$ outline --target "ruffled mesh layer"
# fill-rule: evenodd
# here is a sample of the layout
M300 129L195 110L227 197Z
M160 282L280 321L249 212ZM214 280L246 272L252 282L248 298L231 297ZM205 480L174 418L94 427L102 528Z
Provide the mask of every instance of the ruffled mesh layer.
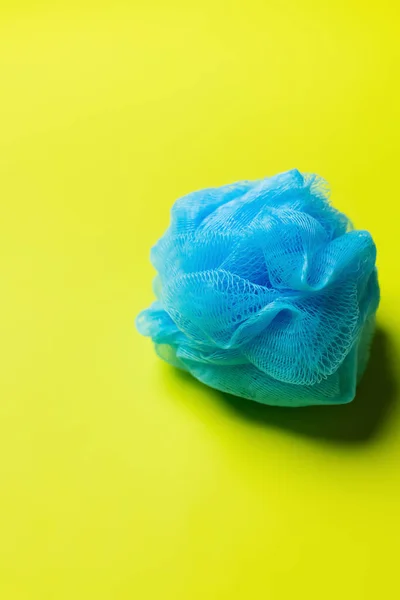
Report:
M194 192L178 200L172 210L170 227L152 250L151 257L158 274L154 285L157 301L137 317L137 327L142 334L153 338L158 355L171 364L188 371L199 380L214 388L263 403L286 406L343 403L353 400L357 381L366 365L379 299L379 289L375 265L376 249L369 232L352 230L349 219L330 205L326 183L316 175L302 175L296 169L276 176L253 182L240 182L226 186Z

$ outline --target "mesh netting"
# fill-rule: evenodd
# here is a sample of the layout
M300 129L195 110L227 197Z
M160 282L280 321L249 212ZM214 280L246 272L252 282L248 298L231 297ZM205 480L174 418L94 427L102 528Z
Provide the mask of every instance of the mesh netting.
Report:
M293 406L350 402L354 397L356 384L368 360L368 351L374 327L374 317L379 301L379 290L375 266L376 250L369 232L352 230L349 219L330 205L326 183L316 175L302 175L296 169L276 176L253 182L242 182L192 193L178 200L172 210L170 227L152 250L152 262L158 272L155 282L156 302L138 316L137 325L141 334L153 337L158 355L171 364L188 371L199 380L214 388L266 404Z

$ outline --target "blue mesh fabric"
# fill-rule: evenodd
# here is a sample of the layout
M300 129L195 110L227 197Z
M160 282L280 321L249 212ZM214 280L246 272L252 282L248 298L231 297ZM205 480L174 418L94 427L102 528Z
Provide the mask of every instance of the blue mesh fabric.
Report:
M157 301L137 317L137 328L143 334L152 338L159 356L174 366L187 370L196 378L214 388L266 404L288 406L345 403L353 399L357 382L366 365L379 299L379 290L375 265L376 249L369 232L353 230L348 218L330 205L326 183L320 177L292 170L260 181L246 181L192 193L178 200L172 208L170 227L151 251L152 263L158 272L154 287Z

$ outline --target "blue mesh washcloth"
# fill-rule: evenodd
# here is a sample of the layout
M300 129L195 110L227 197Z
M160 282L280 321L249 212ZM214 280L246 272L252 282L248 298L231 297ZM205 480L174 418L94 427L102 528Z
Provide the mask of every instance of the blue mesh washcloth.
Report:
M258 181L246 181L194 192L178 200L172 208L170 227L152 250L151 259L158 272L155 282L156 302L138 316L137 327L142 334L153 338L158 355L174 366L185 369L202 382L214 388L266 404L286 406L343 403L353 400L357 382L366 365L379 299L379 289L375 265L376 248L369 232L352 230L349 219L330 205L326 183L318 176L294 170Z

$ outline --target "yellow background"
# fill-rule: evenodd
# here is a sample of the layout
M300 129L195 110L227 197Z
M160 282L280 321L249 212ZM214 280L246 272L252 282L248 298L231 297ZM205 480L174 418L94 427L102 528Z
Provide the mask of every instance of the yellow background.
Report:
M334 1L198 1L64 2L2 2L0 10L0 595L3 600L98 600L373 599L399 598L400 423L398 362L400 351L399 293L398 64L396 2ZM371 365L355 404L346 407L281 410L226 399L156 360L151 344L134 331L134 316L152 300L149 249L166 227L171 203L193 189L273 174L293 167L322 174L331 184L334 203L349 214L358 227L370 229L377 243L382 295L378 334Z

